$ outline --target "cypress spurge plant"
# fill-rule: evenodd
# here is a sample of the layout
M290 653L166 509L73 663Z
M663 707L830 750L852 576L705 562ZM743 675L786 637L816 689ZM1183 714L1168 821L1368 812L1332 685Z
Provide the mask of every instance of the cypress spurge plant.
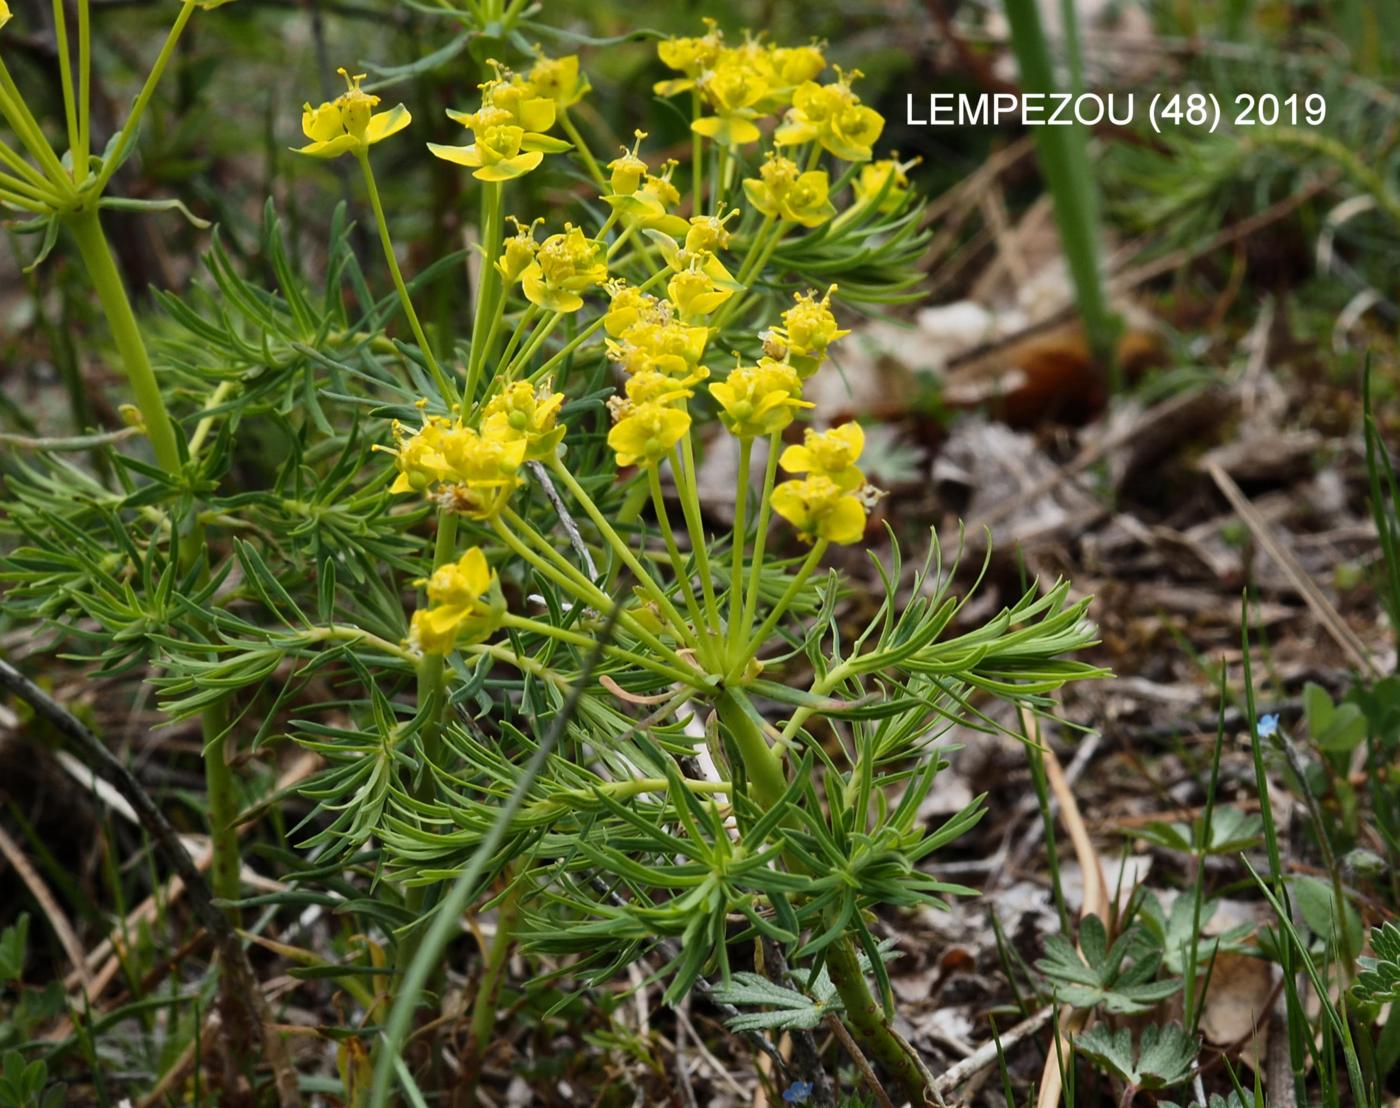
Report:
M644 133L610 159L595 154L569 112L588 91L577 58L526 57L518 68L492 61L477 100L450 114L468 141L429 149L477 181L482 262L465 340L424 326L413 304L419 284L461 271L456 258L405 276L373 166L377 147L413 124L350 73L342 96L302 113L306 157L355 157L394 293L378 301L346 244L346 220L337 215L324 287L316 293L292 270L270 214L264 248L280 287L260 290L238 276L217 242L208 262L217 290L161 299L170 317L156 351L168 383L197 398L181 480L120 456L116 489L57 458L40 458L15 476L15 521L27 541L7 562L14 611L94 642L99 673L153 664L164 711L175 720L228 704L230 725L256 746L287 734L328 762L303 791L316 805L292 839L316 861L296 880L303 890L372 863L374 880L352 904L364 937L344 954L394 947L362 967L379 984L347 991L370 1033L391 1008L389 1039L373 1036L380 1074L400 1074L402 1015L424 1001L408 967L439 955L426 925L459 874L480 874L468 901L501 909L473 1005L477 1056L491 1028L511 949L565 956L574 980L595 981L646 958L676 1003L703 977L725 979L758 938L779 944L797 981L828 981L856 1038L912 1100L923 1100L927 1071L892 1028L893 996L874 928L879 909L932 905L960 889L932 879L920 864L980 819L980 800L933 830L918 813L944 762L938 739L954 721L990 728L977 697L1007 698L1041 711L1057 687L1101 672L1072 658L1094 635L1066 583L1033 590L980 626L968 624L937 552L907 573L893 535L871 537L862 427L800 428L806 383L839 352L843 304L889 304L913 295L921 206L898 159L873 159L883 122L818 46L730 45L713 25L700 37L662 41L660 94L689 104L694 140L690 166L647 160ZM575 163L597 194L566 218L516 209L522 177ZM853 630L839 618L848 587L830 565L837 550L868 544L879 591L874 617ZM716 530L699 498L699 462L715 448L737 456L733 525ZM209 540L209 570L186 569L167 545L195 524ZM344 1048L342 1074L353 1103L368 1097L365 1050ZM271 460L239 451L249 427L281 444ZM260 487L226 487L234 459L268 478ZM537 743L568 705L561 741L536 760ZM397 313L413 342L388 334Z

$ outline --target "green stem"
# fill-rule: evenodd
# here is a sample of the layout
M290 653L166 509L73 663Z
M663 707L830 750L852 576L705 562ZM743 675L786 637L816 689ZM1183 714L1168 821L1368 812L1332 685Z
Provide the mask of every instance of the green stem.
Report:
M605 615L610 614L614 605L613 599L587 577L531 526L526 520L508 508L492 522L497 533L510 548L566 592L580 601L594 606ZM683 666L683 659L639 623L632 614L624 609L618 614L619 623L638 639L661 656L668 658L679 666ZM524 545L520 538L507 526L507 522L520 531L547 557L548 562Z
M481 375L486 358L487 336L492 330L492 318L499 307L496 303L496 287L499 275L495 264L500 253L503 232L502 209L503 184L499 182L482 182L482 208L480 233L483 249L483 258L478 285L466 384L464 392L464 410L474 407Z
M555 639L578 647L589 648L595 645L596 640L588 635L557 627L549 623L521 616L508 614L503 618L502 626ZM697 686L697 675L692 671L682 670L621 647L609 645L604 648L606 654L663 677L670 681Z
M472 1064L465 1067L470 1081L474 1083L479 1069L479 1063L489 1045L495 1023L499 993L513 943L516 923L519 916L522 881L518 879L505 894L497 915L496 932L485 954L485 962L473 1004L470 1055Z
M709 666L707 645L708 639L706 618L702 613L695 597L686 563L679 550L669 519L656 466L649 467L647 473L653 506L663 537L671 564L674 577L680 589L697 635L701 644L701 656Z
M756 616L761 580L761 574L771 513L771 496L775 483L781 443L781 433L774 433L770 438L765 470L764 484L760 498L753 553L741 625L743 629L741 633L746 635Z
M2 59L0 59L0 112L9 122L16 136L43 168L49 182L68 202L77 198L71 178L45 137L42 128L29 109Z
M699 215L703 210L703 143L702 136L692 129L691 135L692 145L692 214ZM698 89L691 89L692 123L701 116L701 98Z
M384 255L400 302L413 334L444 402L450 405L457 400L457 394L435 356L412 302L398 263L367 149L364 149L358 155Z
M719 612L709 559L708 546L699 509L699 502L696 481L696 469L691 435L687 434L681 438L681 462L675 469L677 488L701 583L702 592L711 627L716 634L720 629Z
M501 373L508 380L513 379L514 374L531 359L564 317L566 313L554 312L550 317L542 321L526 345Z
M166 473L176 477L181 471L181 461L175 432L122 279L117 269L95 208L85 208L70 216L67 222L99 299L124 366L137 406L141 413L157 462Z
M561 128L573 144L580 155L590 176L601 189L608 192L608 182L585 140L575 126L566 109L561 108L558 113Z
M753 635L739 659L726 676L726 681L734 681L740 676L749 662L762 648L793 600L804 585L829 545L827 539L818 539L788 586L763 623Z
M749 479L753 440L747 437L741 439L737 479L735 517L733 530L729 587L729 611L727 633L727 654L731 654L739 647L743 606L743 561L744 549L747 542L747 505L749 489Z
M827 967L831 980L845 1004L845 1017L864 1047L898 1083L903 1097L917 1105L926 1104L927 1084L914 1057L894 1034L861 969L855 946L847 933L827 947Z
M444 691L444 663L441 655L425 654L418 666L418 699L420 707L431 700L437 702L437 711L428 718L421 733L421 749L424 763L421 767L416 792L420 800L430 799L432 792L432 778L430 767L438 764L441 760L442 731L446 710ZM437 570L456 559L458 516L447 508L438 512L438 525L434 548L433 571Z
M738 751L744 768L750 797L764 810L771 808L781 797L787 786L781 756L769 746L756 711L741 691L726 688L715 701L716 711Z
M549 461L550 469L568 489L612 548L633 573L639 585L655 602L676 633L687 645L698 649L698 640L664 591L608 522L591 498L559 459L555 457Z
M52 5L56 47L59 62L60 80L70 153L76 174L79 142L78 112L72 72L72 61L67 30L66 7L64 0L53 0Z
M183 0L181 8L153 65L113 146L113 155L104 161L103 168L96 181L95 193L100 195L118 166L122 162L135 139L140 122L186 25L196 6L194 0Z
M241 864L237 825L239 810L235 777L229 764L227 700L218 700L202 712L203 752L211 842L211 887L216 897L231 901L239 899L241 892ZM237 909L225 908L226 912L237 926L239 915Z
M88 0L78 0L77 6L78 18L78 47L79 83L78 96L79 130L78 147L73 159L75 179L80 186L87 177L90 151L90 125L91 115L90 76L91 64L90 5Z

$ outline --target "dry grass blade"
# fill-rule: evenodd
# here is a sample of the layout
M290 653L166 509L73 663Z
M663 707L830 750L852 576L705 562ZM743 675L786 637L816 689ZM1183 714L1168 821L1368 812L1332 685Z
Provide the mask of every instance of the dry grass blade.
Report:
M1233 479L1217 463L1211 462L1206 467L1208 473L1244 523L1257 543L1279 567L1322 625L1358 668L1377 678L1381 676L1367 649L1292 554L1276 540L1267 523L1245 496Z
M0 827L0 852L15 870L43 912L74 968L74 973L87 993L91 984L82 946L68 918L42 878L19 846L4 829Z
M1021 708L1022 724L1026 735L1043 749L1046 772L1051 789L1060 805L1060 819L1070 839L1078 862L1084 875L1084 896L1080 919L1095 915L1109 926L1109 905L1108 888L1099 857L1093 846L1085 823L1056 755L1043 740L1038 719ZM1059 1059L1070 1057L1070 1037L1087 1028L1092 1016L1091 1010L1076 1010L1066 1006L1061 1011L1056 1040L1047 1054L1038 1091L1037 1108L1055 1108L1059 1103L1063 1079Z

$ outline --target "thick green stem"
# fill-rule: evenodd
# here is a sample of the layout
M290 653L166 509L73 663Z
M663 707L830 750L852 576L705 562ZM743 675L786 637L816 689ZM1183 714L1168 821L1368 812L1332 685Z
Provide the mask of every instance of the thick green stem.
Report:
M904 1095L916 1105L925 1104L926 1081L915 1059L891 1028L861 969L854 942L847 933L827 947L827 964L830 975L845 1005L847 1021L865 1049L898 1083ZM787 786L780 755L767 742L756 712L739 692L727 689L716 701L717 714L737 748L746 773L749 797L765 811L778 802Z
M101 304L159 465L168 474L177 475L182 467L175 433L123 282L112 255L95 209L85 209L71 215L67 221Z
M787 786L781 757L769 746L756 711L740 691L725 689L715 701L716 711L738 750L747 777L749 797L764 810L771 808L781 797Z
M220 700L205 709L202 715L202 728L204 744L204 762L211 841L211 886L216 897L231 901L239 899L241 891L241 863L236 821L239 811L237 788L229 757L226 701ZM237 926L239 913L235 908L225 908L226 912Z
M928 1087L915 1059L891 1029L861 970L855 946L849 935L844 935L827 948L827 966L830 977L845 1005L845 1019L854 1031L864 1050L877 1060L889 1075L897 1081L903 1096L916 1105L925 1104Z

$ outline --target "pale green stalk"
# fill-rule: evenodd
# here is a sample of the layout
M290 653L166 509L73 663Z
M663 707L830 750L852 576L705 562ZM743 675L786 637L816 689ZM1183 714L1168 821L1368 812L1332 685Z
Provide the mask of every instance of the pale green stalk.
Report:
M75 179L80 186L85 180L89 171L91 106L90 100L91 64L90 0L77 0L78 26L79 89L78 94L79 128L78 147L74 157Z
M575 498L612 548L633 573L638 583L657 605L674 630L687 645L698 649L699 641L666 594L606 519L591 498L557 457L550 460L550 468Z
M61 91L70 152L74 162L74 171L76 175L79 140L79 124L72 70L72 62L68 38L64 0L53 0L52 6L55 35L55 44L58 55Z
M726 655L732 654L740 645L741 626L743 610L743 562L744 550L747 540L747 505L749 490L749 479L753 441L751 437L740 438L735 514L731 554L731 566L729 586L729 610Z
M606 191L608 187L608 182L588 145L574 124L566 108L559 108L558 117L562 129L572 143L582 159L589 174L600 188Z
M771 496L775 483L781 443L781 433L770 435L763 488L760 498L753 552L741 625L743 629L741 633L746 635L755 618L761 583L761 574L771 513Z
M827 539L817 539L799 568L798 572L771 611L768 617L753 635L738 661L726 675L726 682L739 678L749 663L762 648L793 600L804 585L829 545Z
M105 162L96 182L94 192L100 195L135 139L140 122L187 23L195 7L193 0L184 0L172 27L143 86L138 95L113 147L113 155Z
M501 307L496 302L496 291L499 275L495 264L500 254L503 231L502 207L503 187L502 182L482 182L482 208L480 233L483 249L483 257L478 286L466 383L463 395L465 411L474 407L485 361L489 335L493 329L493 319L488 319L488 314L493 316Z
M50 184L70 203L76 199L76 194L70 177L44 135L41 127L29 109L1 57L0 59L0 114L4 115L21 143L43 168Z
M18 175L16 179L24 181L31 188L42 191L46 199L52 207L58 207L62 202L49 179L33 167L17 152L1 139L0 141L0 162L8 166ZM3 109L3 100L0 100L0 109Z
M507 507L493 522L493 527L510 548L575 598L594 606L605 615L611 612L614 603L611 597L591 581L523 518ZM624 610L618 613L619 623L652 650L678 664L682 663L680 656L644 627L631 613ZM530 539L553 565L545 564L537 553L526 547L506 523L507 519Z
M74 239L99 299L124 366L135 401L140 412L158 464L167 474L178 475L182 465L174 430L122 279L117 269L95 208L85 208L68 217L66 224Z
M436 358L414 307L399 266L372 168L367 148L362 148L357 155L361 167L379 235L381 246L402 308L436 385L444 402L450 405L458 399L456 392Z
M555 312L548 318L541 321L528 343L505 369L501 371L507 380L511 379L516 371L528 363L563 318L566 313Z
M648 467L647 473L653 505L672 566L673 574L680 589L697 634L700 639L699 650L701 656L709 666L707 622L697 603L686 566L675 539L666 507L656 466Z
M594 645L595 639L585 634L556 627L549 623L526 617L507 614L503 619L502 626L551 638L577 646L588 648ZM620 647L609 645L604 648L605 655L623 660L640 668L648 670L673 682L679 682L693 687L697 684L695 671L685 671Z
M685 434L681 441L681 462L675 468L677 486L687 528L695 558L710 625L717 634L720 627L719 611L708 554L708 544L699 510L699 502L696 481L696 469L691 435Z
M539 309L537 305L529 303L521 315L504 350L501 355L501 362L508 365L516 349Z

